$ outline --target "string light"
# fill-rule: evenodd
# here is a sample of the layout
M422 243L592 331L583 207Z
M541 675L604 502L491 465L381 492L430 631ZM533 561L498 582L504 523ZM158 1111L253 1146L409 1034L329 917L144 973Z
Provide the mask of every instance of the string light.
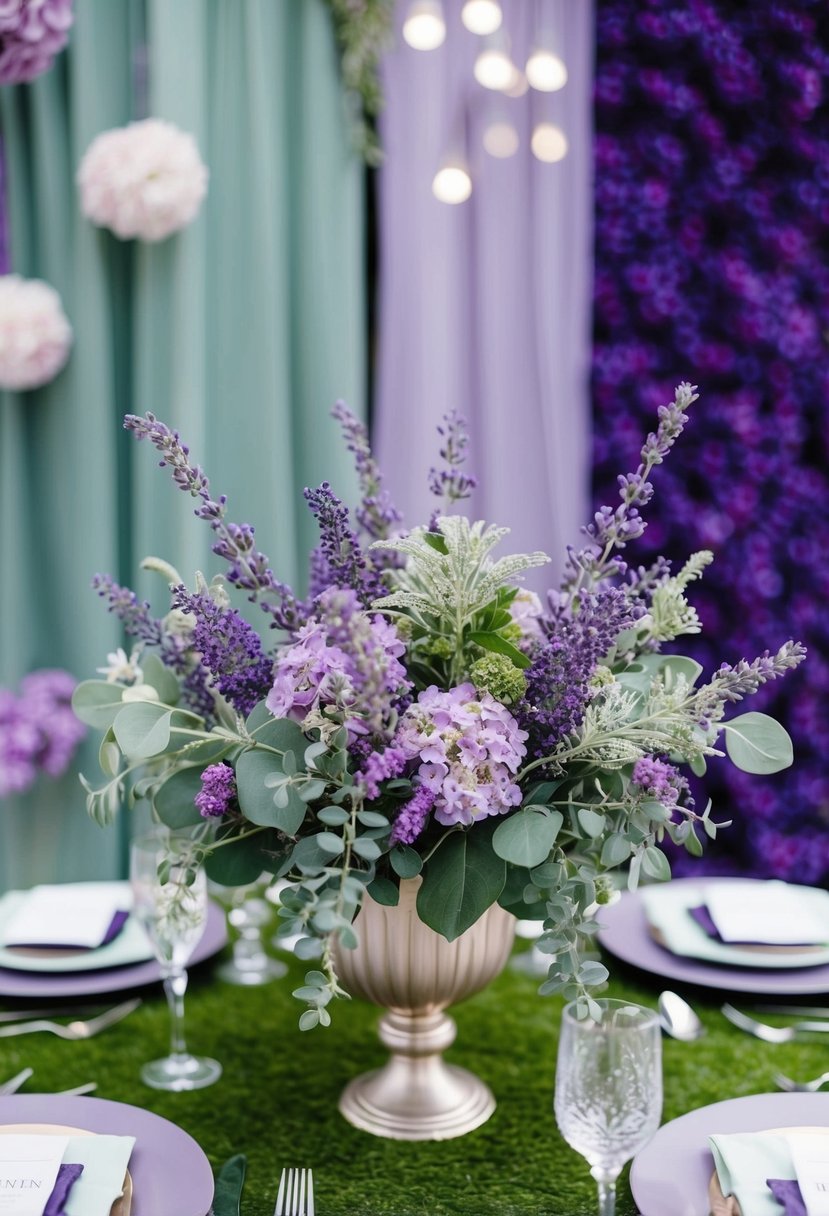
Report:
M536 90L546 92L553 92L563 88L567 81L568 75L566 66L561 58L550 50L542 46L538 46L533 49L526 63L526 75L530 85Z
M402 30L405 41L414 49L426 51L438 48L445 41L446 29L441 0L413 0L407 11Z
M551 122L545 121L538 123L534 128L531 139L531 149L536 158L545 163L554 163L560 161L566 156L568 149L568 142L566 136L560 127Z
M506 51L492 46L481 51L475 61L473 70L476 81L486 88L496 90L504 90L509 88L514 82L517 70Z
M497 119L489 124L483 131L483 144L486 151L492 156L499 159L509 158L517 152L520 144L519 135L514 125L505 119Z
M472 192L472 181L466 166L458 162L444 163L435 175L432 185L433 194L441 202L453 205L462 203L468 199Z
M466 28L475 35L485 36L491 34L502 25L502 13L500 5L496 0L466 0L461 13L461 18Z

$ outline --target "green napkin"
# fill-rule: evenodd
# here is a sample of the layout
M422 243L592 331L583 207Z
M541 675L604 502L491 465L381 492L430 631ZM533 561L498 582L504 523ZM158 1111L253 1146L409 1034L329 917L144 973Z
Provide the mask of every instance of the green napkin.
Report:
M86 1137L70 1137L63 1161L85 1165L83 1173L73 1186L65 1206L66 1216L108 1216L115 1199L122 1194L125 1174L135 1141L135 1137L107 1135L94 1135Z
M745 1216L780 1216L784 1211L767 1186L767 1178L792 1179L796 1176L788 1143L783 1137L769 1133L738 1133L710 1136L709 1140L721 1189L726 1196L734 1194Z
M246 1173L247 1157L242 1154L237 1154L229 1159L222 1167L216 1179L213 1207L213 1216L240 1216L240 1201Z

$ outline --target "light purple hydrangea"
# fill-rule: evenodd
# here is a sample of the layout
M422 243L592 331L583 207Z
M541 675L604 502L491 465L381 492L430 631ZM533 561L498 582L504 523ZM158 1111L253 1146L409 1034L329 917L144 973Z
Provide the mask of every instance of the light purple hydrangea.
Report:
M65 47L73 20L72 0L0 0L0 85L13 84L30 81L51 67L55 56Z
M488 693L478 696L472 683L466 683L444 692L433 685L423 691L402 717L395 744L420 761L416 775L419 783L434 795L434 815L438 822L447 826L458 824L468 825L487 816L505 813L521 803L522 793L514 778L526 753L527 732L521 730L512 714Z
M676 804L683 789L687 787L687 783L676 767L653 756L645 756L636 761L632 774L633 783L640 786L649 796L668 806Z
M352 739L364 734L389 739L396 711L411 686L400 658L406 649L393 625L379 615L369 615L362 608L354 590L331 587L317 600L317 615L298 631L296 643L282 650L277 658L274 684L266 700L267 707L275 717L303 722L312 714L328 708L340 715Z
M69 672L57 669L43 669L29 674L21 681L19 695L8 689L0 689L0 798L30 789L40 773L57 778L67 770L78 745L85 735L86 728L75 716L71 707L71 698L76 682Z

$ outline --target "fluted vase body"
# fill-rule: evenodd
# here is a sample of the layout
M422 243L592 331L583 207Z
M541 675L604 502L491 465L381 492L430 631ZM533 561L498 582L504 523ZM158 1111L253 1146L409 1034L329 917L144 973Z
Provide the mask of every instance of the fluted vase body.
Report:
M401 880L398 906L381 906L367 895L355 924L360 944L355 950L337 949L337 966L342 982L351 994L366 999L387 1010L378 1027L381 1040L392 1054L384 1068L352 1080L341 1097L340 1110L353 1125L377 1135L404 1140L442 1140L462 1135L486 1121L495 1109L495 1099L486 1085L470 1072L445 1063L441 1053L454 1041L457 1026L443 1010L481 990L504 968L514 939L515 918L498 905L491 906L480 919L451 943L420 921L415 904L421 878Z

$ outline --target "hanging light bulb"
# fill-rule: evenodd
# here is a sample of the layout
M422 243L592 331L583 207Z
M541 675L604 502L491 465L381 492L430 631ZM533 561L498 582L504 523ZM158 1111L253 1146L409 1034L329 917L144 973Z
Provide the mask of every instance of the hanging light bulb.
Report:
M441 202L454 205L462 203L470 197L472 190L472 181L466 165L459 160L445 161L433 178L432 188L433 194Z
M530 85L537 90L545 92L554 92L564 87L568 78L567 68L562 59L547 47L539 45L532 50L526 64L526 75Z
M484 36L492 33L500 27L502 22L502 13L500 5L496 0L466 0L461 13L461 18L466 28L474 34Z
M517 152L520 144L518 132L513 124L505 118L497 118L485 127L483 134L483 144L486 151L492 156L499 159L509 158Z
M506 96L513 98L519 98L523 96L527 93L529 86L527 78L523 71L514 66L514 74L511 84L506 88L502 90Z
M412 0L405 17L402 30L405 41L414 49L426 51L436 49L445 41L446 29L441 0Z
M566 156L569 146L566 136L560 127L549 121L542 121L535 126L531 139L531 145L532 151L536 158L546 163L554 163L560 161Z
M496 90L505 90L513 84L517 70L505 49L496 47L489 47L482 50L476 58L473 71L476 81L486 88Z

